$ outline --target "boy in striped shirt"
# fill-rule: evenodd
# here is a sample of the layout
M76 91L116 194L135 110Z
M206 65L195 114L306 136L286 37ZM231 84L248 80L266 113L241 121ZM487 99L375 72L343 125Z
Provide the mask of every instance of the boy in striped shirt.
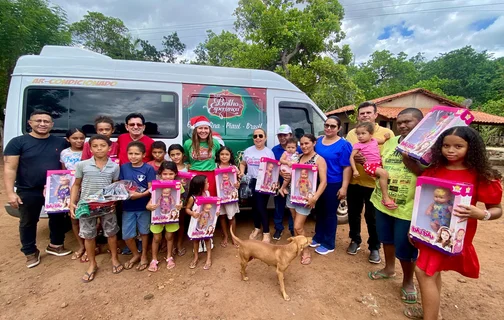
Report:
M79 193L82 198L95 194L112 183L118 180L120 171L119 165L112 161L107 155L111 146L111 142L107 136L97 134L91 137L89 141L90 148L93 155L90 159L82 161L77 163L75 169L75 181L72 187L70 200L71 204L70 211L72 218L75 218L76 205L79 199ZM89 267L82 279L82 281L86 283L93 280L98 269L97 263L95 259L95 239L97 235L97 217L79 218L79 236L85 240L85 246L89 261ZM112 257L113 274L119 274L124 268L118 259L117 248L117 235L119 228L115 211L100 217L103 228L104 235L108 238L108 242Z

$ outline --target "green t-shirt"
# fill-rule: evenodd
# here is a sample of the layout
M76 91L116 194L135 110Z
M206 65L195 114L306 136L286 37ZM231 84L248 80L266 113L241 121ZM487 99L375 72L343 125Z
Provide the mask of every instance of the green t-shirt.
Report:
M383 146L381 151L382 161L384 168L389 174L388 194L399 207L394 210L389 210L381 203L382 197L382 193L377 179L375 189L371 196L371 201L377 210L396 218L410 221L412 217L413 206L416 186L417 176L410 171L403 163L403 156L396 149L400 136L389 139Z
M215 139L213 139L213 146L212 150L209 150L207 142L200 142L199 155L196 155L192 147L192 140L185 141L184 145L184 149L190 164L191 165L190 170L199 171L214 171L216 168L215 157L217 152L220 148L219 142Z

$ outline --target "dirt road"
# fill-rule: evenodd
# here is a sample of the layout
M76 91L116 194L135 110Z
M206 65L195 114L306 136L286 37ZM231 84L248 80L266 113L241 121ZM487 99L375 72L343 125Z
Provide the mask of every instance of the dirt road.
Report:
M2 180L0 191L0 233L2 237L0 249L0 319L219 319L388 319L406 319L402 314L405 305L401 303L399 294L402 274L397 262L398 278L390 280L370 281L366 272L380 268L367 262L368 251L363 248L356 257L344 253L348 243L348 225L339 226L337 234L337 247L335 253L325 256L313 255L313 263L303 267L296 258L286 273L286 289L292 300L288 302L282 300L274 268L253 260L248 267L250 282L240 281L238 251L231 246L224 248L219 247L220 238L216 238L211 271L204 271L201 262L196 270L189 270L190 254L178 259L176 269L167 271L164 263L156 274L126 270L118 275L112 275L109 254L102 254L97 257L100 268L94 281L88 284L81 283L80 278L86 270L86 265L70 260L70 256L59 258L42 253L42 264L32 269L26 269L24 257L19 250L18 219L9 216L3 208L6 199ZM495 221L480 223L475 243L481 262L481 277L477 280L464 278L453 272L443 274L442 312L445 319L504 319L504 272L503 263L504 248L500 242L504 237L504 219ZM238 236L245 239L251 230L252 224L245 211L238 221ZM47 219L39 222L38 245L42 250L49 241ZM77 245L70 231L67 235L66 246L75 249ZM305 228L313 235L314 225L311 220ZM280 243L287 242L285 233ZM185 242L186 247L190 249L190 242ZM123 263L128 258L121 255ZM373 308L366 304L377 304Z

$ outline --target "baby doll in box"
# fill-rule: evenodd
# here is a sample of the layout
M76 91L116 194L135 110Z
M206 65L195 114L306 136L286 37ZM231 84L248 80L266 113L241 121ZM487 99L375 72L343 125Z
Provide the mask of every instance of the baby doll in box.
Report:
M279 183L280 163L275 159L267 158L263 157L260 161L258 176L257 175L256 191L263 193L274 195L279 187Z
M45 202L44 209L46 213L60 213L69 212L70 194L71 188L74 181L74 171L66 170L48 170L47 172L45 196Z

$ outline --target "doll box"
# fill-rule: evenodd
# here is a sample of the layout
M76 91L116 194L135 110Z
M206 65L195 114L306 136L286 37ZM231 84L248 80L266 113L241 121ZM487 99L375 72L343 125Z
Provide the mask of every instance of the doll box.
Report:
M468 126L474 120L474 116L470 113L468 109L455 108L442 106L434 106L429 112L397 147L398 152L408 152L410 157L426 165L430 164L432 156L431 153L431 148L441 133L450 128L457 126Z
M188 190L190 181L197 175L194 173L182 171L178 171L177 178L175 178L181 182L181 184L185 190Z
M216 182L217 191L217 195L221 200L221 204L231 203L238 202L238 190L235 185L237 181L237 170L235 166L231 166L227 168L220 168L215 170Z
M270 158L262 157L260 161L257 179L255 190L258 192L268 194L275 195L277 190L279 186L279 182L280 163L278 160Z
M213 237L218 217L220 213L220 198L216 197L196 197L195 202L196 209L193 211L200 213L200 217L198 219L191 217L188 231L188 235L191 240L205 239L209 239Z
M453 210L458 204L470 205L473 192L473 184L459 183L441 179L426 177L418 177L417 181L412 218L409 233L416 240L418 240L431 247L448 255L454 255L458 254L462 251L466 229L467 221L461 221L461 219L453 214Z
M75 171L71 170L48 170L46 176L45 202L44 211L49 214L52 213L65 213L69 212L70 196L71 188L75 180L74 175Z
M292 167L291 183L290 198L291 202L298 205L307 205L307 198L313 197L316 191L317 181L317 175L318 169L316 165L306 164L293 164Z
M151 224L162 224L179 223L179 210L175 207L181 202L180 198L181 194L181 185L180 181L173 180L169 181L164 181L156 180L152 182L152 195L151 202L160 206L151 212Z

